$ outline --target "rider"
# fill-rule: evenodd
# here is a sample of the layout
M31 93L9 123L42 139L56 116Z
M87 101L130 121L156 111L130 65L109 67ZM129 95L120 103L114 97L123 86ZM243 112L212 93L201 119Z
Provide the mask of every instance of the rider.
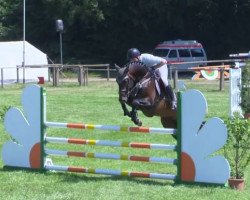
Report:
M167 61L164 59L160 57L154 56L155 55L145 53L141 54L139 50L136 48L130 48L127 53L127 57L128 61L139 61L146 65L146 67L151 68L149 67L154 67L154 68L156 72L160 77L162 81L164 84L166 91L167 94L169 94L171 102L171 109L174 110L177 108L177 104L176 97L175 93L174 93L172 88L168 81L168 74Z

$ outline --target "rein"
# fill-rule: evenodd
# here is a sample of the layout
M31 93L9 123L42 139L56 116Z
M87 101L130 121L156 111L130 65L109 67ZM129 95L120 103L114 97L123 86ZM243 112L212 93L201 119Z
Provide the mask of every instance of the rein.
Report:
M135 77L128 72L127 76L133 80L135 82L136 81Z

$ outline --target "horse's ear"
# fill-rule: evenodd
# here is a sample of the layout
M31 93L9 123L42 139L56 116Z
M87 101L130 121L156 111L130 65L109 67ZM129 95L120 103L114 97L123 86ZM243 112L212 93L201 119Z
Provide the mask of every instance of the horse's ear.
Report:
M116 64L114 64L115 69L118 71L120 70L118 69L122 69Z

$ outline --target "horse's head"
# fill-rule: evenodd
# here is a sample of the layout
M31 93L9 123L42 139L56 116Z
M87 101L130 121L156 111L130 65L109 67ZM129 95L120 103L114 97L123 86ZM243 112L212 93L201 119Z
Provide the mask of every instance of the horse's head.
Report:
M126 103L128 99L128 94L129 88L132 83L131 83L130 79L127 74L128 72L128 67L126 66L122 68L117 68L116 66L117 72L116 81L119 87L119 101L122 102Z
M136 84L138 82L144 77L147 72L147 69L145 65L140 62L131 62L122 68L118 68L116 65L117 72L118 71L116 79L117 84L118 82L119 88L119 101L121 102L128 103L130 92L131 90Z

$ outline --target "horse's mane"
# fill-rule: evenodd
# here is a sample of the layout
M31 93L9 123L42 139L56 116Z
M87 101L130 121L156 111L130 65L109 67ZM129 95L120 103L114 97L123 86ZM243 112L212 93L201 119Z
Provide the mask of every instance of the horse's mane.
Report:
M146 66L146 65L139 61L131 61L133 62L129 62L123 66L123 67L119 69L116 80L119 84L127 74L128 74L135 79L139 80L146 75L149 70Z
M133 61L131 62L130 62L127 64L129 69L129 72L131 73L135 73L142 72L140 71L146 72L148 71L146 65L140 61Z
M135 76L138 80L138 78L140 79L146 75L148 71L148 67L147 69L146 65L139 61L133 61L127 64L129 74L135 78Z

